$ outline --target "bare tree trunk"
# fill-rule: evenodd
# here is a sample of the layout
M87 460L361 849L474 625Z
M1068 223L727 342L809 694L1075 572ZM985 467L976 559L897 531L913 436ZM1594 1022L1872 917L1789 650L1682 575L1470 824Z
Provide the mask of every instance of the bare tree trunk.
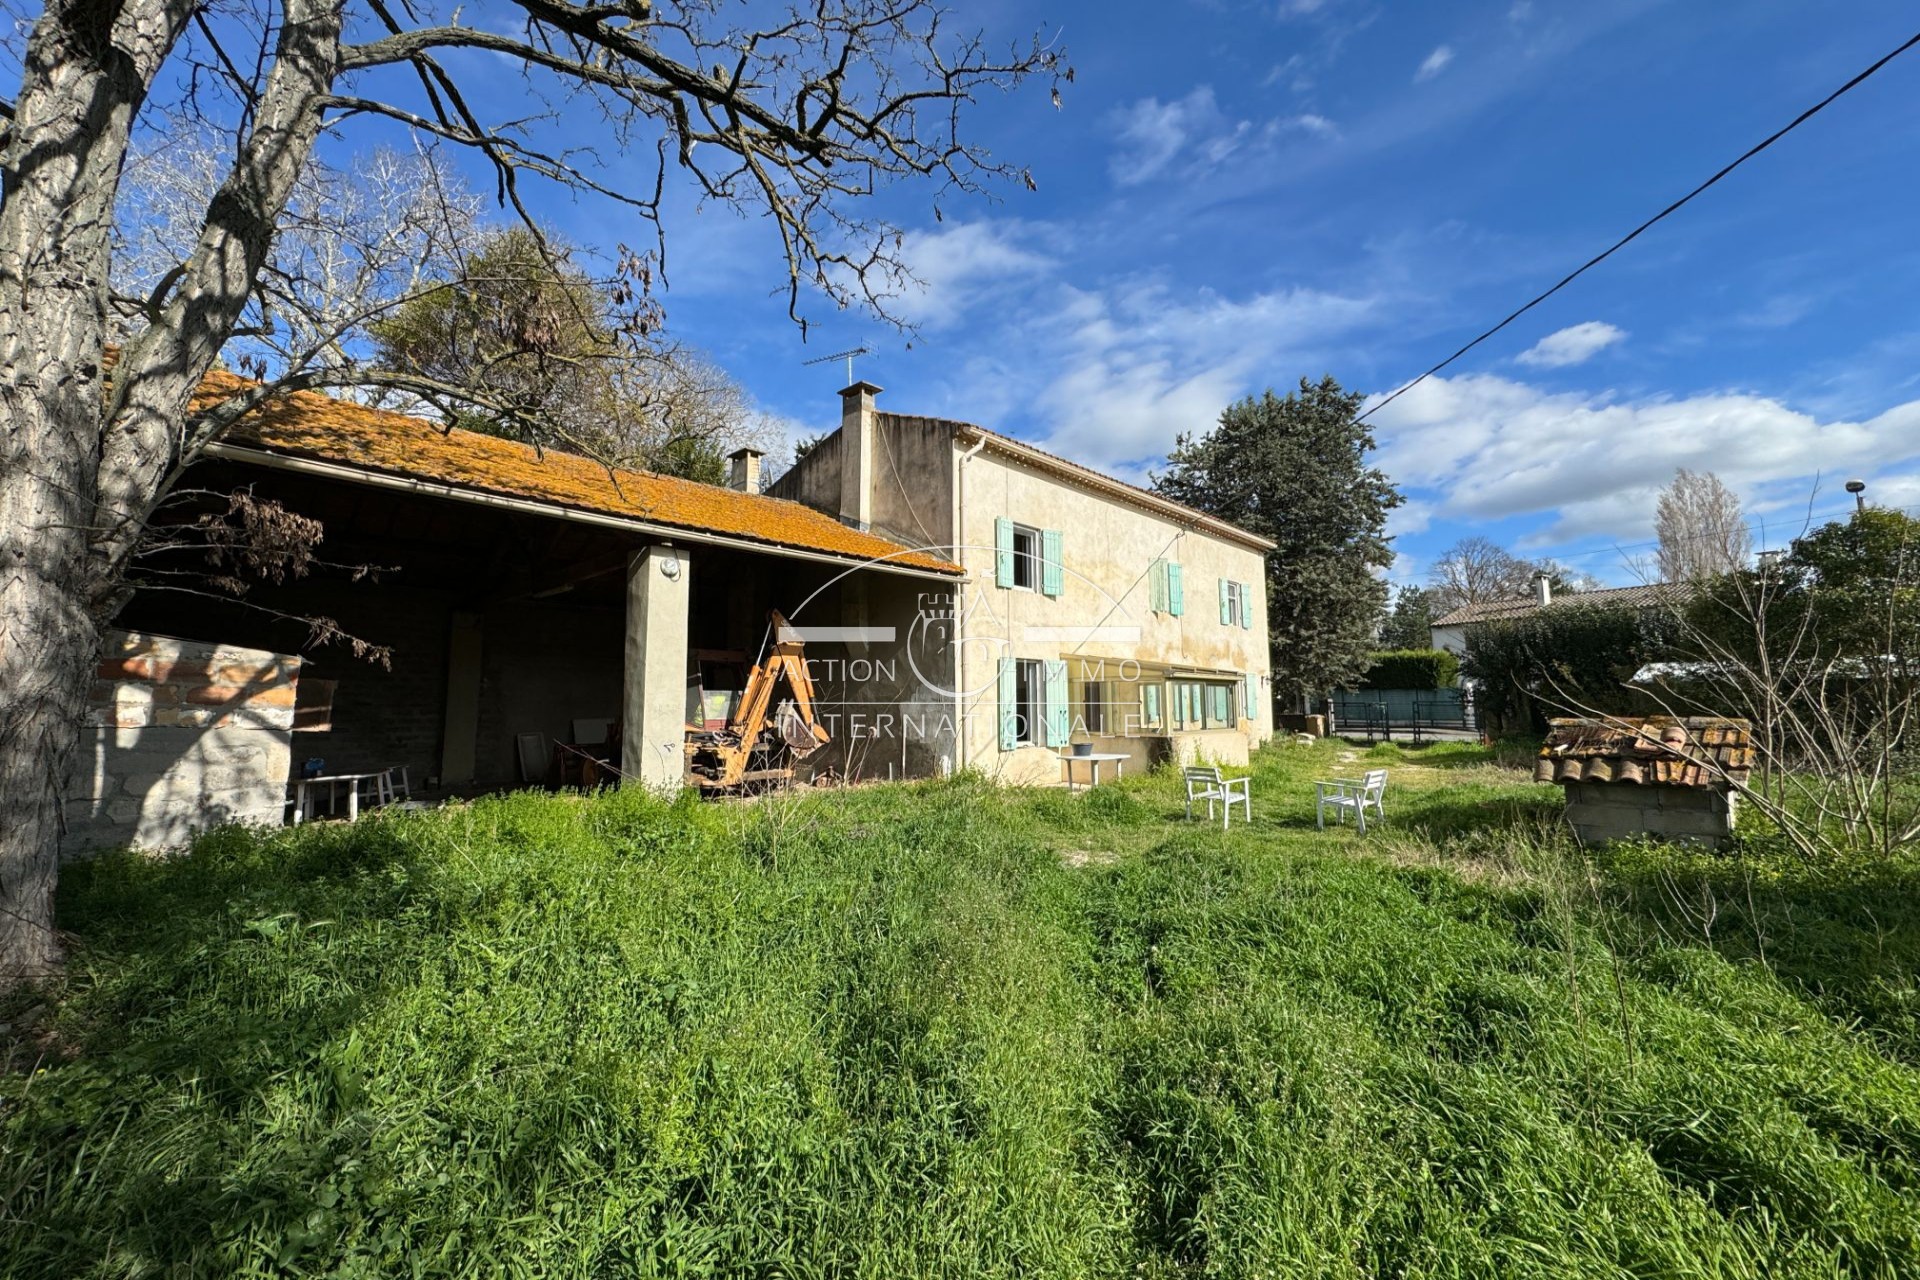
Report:
M0 178L0 404L7 417L0 486L0 904L0 988L49 972L60 958L52 911L65 783L103 628L124 601L123 573L149 515L201 443L187 431L188 402L237 320L318 128L323 94L339 71L340 0L289 0L248 139L230 176L210 202L206 225L170 296L152 300L152 323L126 346L108 387L104 364L112 213L133 119L156 72L193 11L189 0L128 0L117 7L94 0L54 0L33 30Z
M102 376L111 216L130 125L151 78L177 36L181 18L157 4L121 8L55 1L37 22L27 47L20 97L6 142L0 229L0 407L6 413L4 451L0 453L0 988L51 971L60 958L52 914L64 778L79 726L99 638L90 545L104 400Z

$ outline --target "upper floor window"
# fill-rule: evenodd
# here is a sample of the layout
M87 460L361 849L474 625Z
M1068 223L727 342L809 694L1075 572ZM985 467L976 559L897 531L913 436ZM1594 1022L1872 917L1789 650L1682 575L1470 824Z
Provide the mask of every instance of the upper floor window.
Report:
M1182 570L1180 562L1162 559L1155 562L1150 571L1150 608L1155 612L1177 617L1184 613Z
M1222 625L1237 626L1246 629L1252 627L1252 585L1222 578L1218 580L1219 615Z
M1040 529L1016 523L1009 518L1001 517L995 520L995 576L998 587L1035 590L1048 597L1059 597L1063 592L1062 533L1058 530Z
M1014 525L1012 533L1013 555L1013 586L1034 591L1039 587L1041 578L1040 566L1041 534L1039 530L1021 525Z

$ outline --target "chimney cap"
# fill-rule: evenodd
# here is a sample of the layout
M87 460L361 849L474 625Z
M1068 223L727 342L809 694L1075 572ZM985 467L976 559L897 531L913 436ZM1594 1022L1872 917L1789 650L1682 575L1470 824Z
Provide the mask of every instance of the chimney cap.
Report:
M731 461L745 457L765 457L767 451L753 446L744 446L727 455L727 460Z
M843 389L840 393L843 398L861 395L877 395L882 393L884 388L863 380L855 382Z

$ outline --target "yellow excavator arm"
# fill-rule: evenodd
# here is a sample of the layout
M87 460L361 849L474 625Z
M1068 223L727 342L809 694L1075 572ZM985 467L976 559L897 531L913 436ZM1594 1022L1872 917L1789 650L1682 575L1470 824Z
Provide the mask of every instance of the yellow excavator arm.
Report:
M828 743L831 737L817 721L814 706L814 687L805 663L803 642L793 636L787 620L777 610L770 612L772 642L764 660L753 667L737 708L721 733L690 735L688 745L691 767L700 786L710 789L731 789L747 781L764 781L792 777L792 768L769 768L750 772L752 757L768 727L778 685L783 678L791 691L790 714L782 715L776 727L794 758L804 758Z

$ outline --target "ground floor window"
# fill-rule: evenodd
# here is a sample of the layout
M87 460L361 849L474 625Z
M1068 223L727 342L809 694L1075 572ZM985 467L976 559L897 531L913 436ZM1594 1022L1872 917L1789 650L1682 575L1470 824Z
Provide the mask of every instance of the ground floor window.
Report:
M1079 716L1082 728L1091 736L1105 736L1114 731L1110 728L1113 684L1107 681L1088 681L1083 684Z
M1179 730L1230 728L1237 726L1236 705L1239 682L1210 680L1176 680L1169 683L1173 728Z
M1066 662L1006 658L1000 663L998 700L999 740L1002 751L1022 746L1064 747L1070 738L1073 717Z
M1046 720L1045 677L1044 665L1041 661L1021 660L1015 663L1015 714L1016 720L1015 743L1019 745L1043 745Z

